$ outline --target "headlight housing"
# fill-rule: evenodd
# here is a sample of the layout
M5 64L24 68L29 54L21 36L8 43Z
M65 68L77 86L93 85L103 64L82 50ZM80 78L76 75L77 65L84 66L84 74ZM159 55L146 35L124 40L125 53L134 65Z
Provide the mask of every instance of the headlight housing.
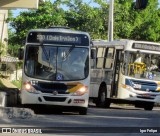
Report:
M25 82L24 85L24 90L25 90L31 93L35 93L38 94L40 92L38 91L34 88L30 82Z
M126 89L130 91L132 90L132 87L128 85L122 84L122 88Z
M85 94L86 93L88 93L88 87L86 86L82 86L82 87L77 90L77 91L72 94L74 96L81 96Z

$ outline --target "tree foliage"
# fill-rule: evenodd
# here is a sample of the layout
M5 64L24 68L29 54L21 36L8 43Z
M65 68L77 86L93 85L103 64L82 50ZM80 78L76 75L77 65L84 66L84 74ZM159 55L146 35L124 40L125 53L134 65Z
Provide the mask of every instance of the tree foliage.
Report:
M119 39L119 38L123 38L127 39L131 37L130 36L134 28L134 19L135 21L134 16L134 4L131 2L134 0L116 0L114 6L115 7L114 10L114 38Z
M30 10L26 12L21 12L20 15L15 18L11 17L9 20L11 26L16 30L9 35L9 43L12 43L12 45L21 45L23 40L25 40L27 32L31 29L40 28L47 28L51 26L68 26L74 29L86 31L91 35L92 39L107 39L108 27L108 20L109 4L104 0L90 0L99 6L91 6L90 2L87 3L82 0L57 0L52 3L48 1L40 3L38 10ZM142 10L135 10L135 4L133 0L115 0L114 7L114 39L119 39L123 38L128 39L144 40L151 41L160 41L160 36L158 32L160 31L160 10L158 6L158 0L153 0L148 2L147 8Z
M59 3L55 2L53 5L51 2L41 2L38 10L31 10L19 13L21 14L15 18L10 18L10 25L16 30L14 38L12 38L12 43L16 43L21 45L22 43L23 40L24 42L27 33L30 29L43 28L45 28L53 26L62 25L62 26L66 24L66 21L64 15L64 10L60 8L59 7Z
M160 21L159 14L160 16L160 11L158 7L158 0L153 0L148 2L148 7L147 5L146 9L140 10L135 10L135 5L133 2L133 0L116 0L115 5L116 8L115 9L114 16L115 14L114 23L114 38L118 38L133 39L137 40L156 41L160 41L160 36L158 33L159 30L160 32Z
M148 2L148 5L146 9L135 12L135 14L134 29L131 36L134 39L142 40L153 41L158 41L156 42L160 41L160 35L158 33L160 30L160 21L159 14L160 16L160 11L158 7L158 0L153 0Z

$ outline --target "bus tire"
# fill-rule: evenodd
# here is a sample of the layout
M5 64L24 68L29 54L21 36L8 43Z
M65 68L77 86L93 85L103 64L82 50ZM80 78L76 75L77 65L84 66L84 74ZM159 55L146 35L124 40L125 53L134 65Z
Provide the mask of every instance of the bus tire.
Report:
M97 107L108 108L110 107L110 103L109 99L106 99L107 94L107 90L105 86L102 86L99 92L98 98L96 102L96 105Z
M109 108L111 103L110 100L111 99L106 99L105 106L105 108Z
M79 115L87 115L87 108L86 108L82 107L84 108L79 108Z
M153 107L154 107L154 103L150 102L151 103L145 103L144 108L144 110L152 111Z

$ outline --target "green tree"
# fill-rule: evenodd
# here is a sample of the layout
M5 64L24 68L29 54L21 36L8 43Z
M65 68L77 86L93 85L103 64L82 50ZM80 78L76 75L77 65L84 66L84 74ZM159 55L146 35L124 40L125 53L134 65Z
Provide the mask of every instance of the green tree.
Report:
M160 11L158 7L158 0L153 0L148 2L148 6L145 9L141 10L134 10L135 4L133 1L134 0L115 0L114 21L114 39L122 39L120 38L129 39L141 40L154 41L160 41L160 36L158 33L160 30L160 21L159 14L160 16Z
M103 38L103 39L107 37L107 32L108 24L106 24L106 23L108 19L108 5L107 3L100 0L96 1L94 1L100 5L97 7L91 7L89 3L85 3L81 0L71 0L73 1L68 1L67 5L69 8L70 9L66 11L66 19L69 27L89 32L92 38L95 39Z
M130 37L133 39L141 40L154 41L158 41L156 42L160 41L160 37L159 33L160 29L160 17L159 19L160 13L160 9L158 7L158 0L153 0L148 2L148 7L147 5L146 9L135 11L135 15L134 28Z
M47 28L52 26L63 25L61 26L66 25L66 21L64 18L64 11L63 9L59 7L59 2L58 0L53 3L49 2L50 1L45 2L41 2L39 6L38 10L31 10L19 13L21 14L15 18L9 18L10 24L15 30L14 37L13 34L10 38L10 42L12 42L12 44L17 44L22 45L22 44L26 37L27 32L31 29L42 28Z
M122 38L126 39L130 38L130 36L134 28L134 22L135 18L134 14L134 10L133 6L134 8L133 0L115 0L114 9L114 39L120 39Z
M41 28L47 28L51 26L68 26L74 29L76 29L89 32L92 39L107 39L108 27L108 19L109 5L106 1L102 0L92 0L99 5L96 7L90 6L90 3L87 3L82 0L56 0L54 3L48 2L49 1L40 3L38 10L30 10L26 12L22 12L18 17L14 18L10 18L11 26L15 29L15 33L10 35L9 42L13 45L21 45L23 40L25 40L26 34L30 29ZM160 30L160 10L158 6L158 0L153 0L148 2L147 8L142 10L134 10L135 4L133 0L115 0L114 7L114 39L132 39L141 40L156 41L160 41L160 36L158 33ZM68 8L63 9L61 5Z
M10 36L9 42L13 44L17 44L22 45L22 41L24 41L26 36L26 34L30 29L41 28L46 28L50 26L58 26L56 25L64 26L68 26L74 29L76 29L89 32L92 38L94 39L107 38L107 34L108 24L107 22L108 18L108 4L102 0L94 0L94 2L98 3L100 7L91 7L88 2L87 4L81 0L71 0L73 1L67 0L58 0L53 3L49 2L40 3L39 8L38 10L30 10L26 12L22 12L20 15L15 18L9 18L11 26L15 29L15 33L11 35ZM62 5L68 7L68 10L64 10L61 6Z

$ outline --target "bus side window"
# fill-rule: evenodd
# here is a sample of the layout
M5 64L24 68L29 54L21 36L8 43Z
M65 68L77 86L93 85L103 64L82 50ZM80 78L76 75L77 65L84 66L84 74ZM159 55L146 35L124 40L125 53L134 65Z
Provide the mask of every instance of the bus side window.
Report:
M103 68L104 64L104 60L105 52L106 48L104 48L100 47L99 49L98 47L97 58L97 68Z
M108 50L106 54L105 62L105 66L104 67L108 69L112 68L114 60L114 48L108 48Z

